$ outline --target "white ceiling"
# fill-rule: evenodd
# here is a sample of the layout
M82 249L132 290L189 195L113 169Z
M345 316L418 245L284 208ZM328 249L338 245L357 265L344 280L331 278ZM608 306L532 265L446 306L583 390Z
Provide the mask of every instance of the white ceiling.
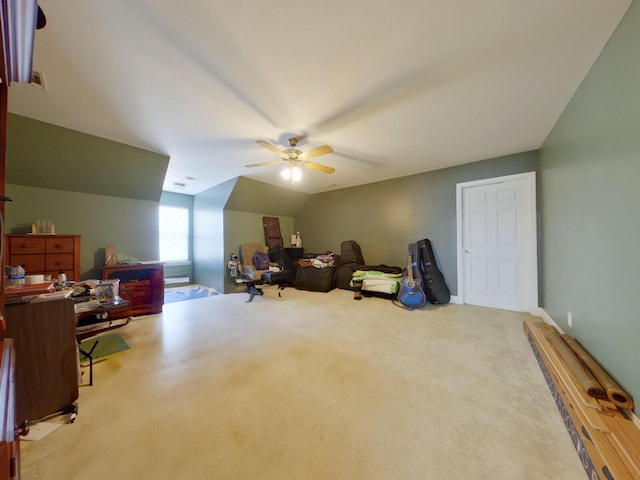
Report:
M539 148L630 5L631 0L395 0L270 0L236 0L232 2L192 0L39 0L48 22L37 34L33 69L45 73L47 91L18 83L11 86L8 111L171 156L163 190L194 194L240 175L310 193L367 183ZM254 143L261 138L285 149L287 137L304 134L309 137L298 145L302 151L324 144L333 146L335 152L313 160L337 169L333 175L305 169L302 182L289 186L279 175L282 165L248 169L245 164L277 160L278 156ZM172 187L175 181L188 185L183 192Z

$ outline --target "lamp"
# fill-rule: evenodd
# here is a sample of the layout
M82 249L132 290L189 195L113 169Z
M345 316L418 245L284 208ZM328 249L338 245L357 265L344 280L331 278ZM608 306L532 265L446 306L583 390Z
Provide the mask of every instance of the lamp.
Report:
M0 0L2 20L1 24L4 55L4 66L3 79L9 86L11 82L31 83L35 31L37 27L45 23L44 15L37 5L37 0Z
M302 179L302 175L300 169L292 164L284 169L281 173L282 177L287 180L291 180L292 184Z

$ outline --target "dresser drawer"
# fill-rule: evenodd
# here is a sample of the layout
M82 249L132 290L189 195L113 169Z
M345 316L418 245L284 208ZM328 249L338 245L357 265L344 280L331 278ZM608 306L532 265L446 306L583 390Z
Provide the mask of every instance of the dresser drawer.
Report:
M47 254L45 258L45 270L58 272L61 270L73 270L74 266L74 255L70 253L68 254Z
M45 238L39 237L11 237L9 240L9 252L11 255L20 254L42 254L45 250Z
M150 303L151 299L151 291L150 282L147 280L140 280L142 281L137 281L122 283L120 284L120 288L126 297L131 301L132 305L137 305Z
M29 254L25 255L9 255L8 261L8 265L13 266L22 265L27 275L30 274L41 273L45 270L44 257L40 254L34 254L32 255Z
M74 237L52 237L50 238L45 238L45 251L47 254L58 253L74 253Z

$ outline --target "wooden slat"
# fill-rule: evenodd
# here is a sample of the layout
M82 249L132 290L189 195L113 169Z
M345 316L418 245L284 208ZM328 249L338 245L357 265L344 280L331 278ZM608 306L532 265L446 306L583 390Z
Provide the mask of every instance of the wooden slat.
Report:
M525 332L532 342L532 347L543 364L541 368L546 371L556 390L550 385L553 394L558 396L562 404L556 401L588 475L592 476L591 464L600 478L640 480L640 429L628 417L627 413L615 408L610 408L612 404L606 401L599 402L588 396L578 384L576 379L571 373L562 359L547 338L546 333L551 329L558 331L544 322L525 321L524 324ZM592 401L598 405L593 406Z

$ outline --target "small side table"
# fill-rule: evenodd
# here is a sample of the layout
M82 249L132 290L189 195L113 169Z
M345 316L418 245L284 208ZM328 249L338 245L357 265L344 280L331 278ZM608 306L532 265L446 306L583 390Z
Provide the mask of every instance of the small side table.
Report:
M282 250L287 254L297 268L298 262L300 259L304 258L304 251L303 247L286 247Z

